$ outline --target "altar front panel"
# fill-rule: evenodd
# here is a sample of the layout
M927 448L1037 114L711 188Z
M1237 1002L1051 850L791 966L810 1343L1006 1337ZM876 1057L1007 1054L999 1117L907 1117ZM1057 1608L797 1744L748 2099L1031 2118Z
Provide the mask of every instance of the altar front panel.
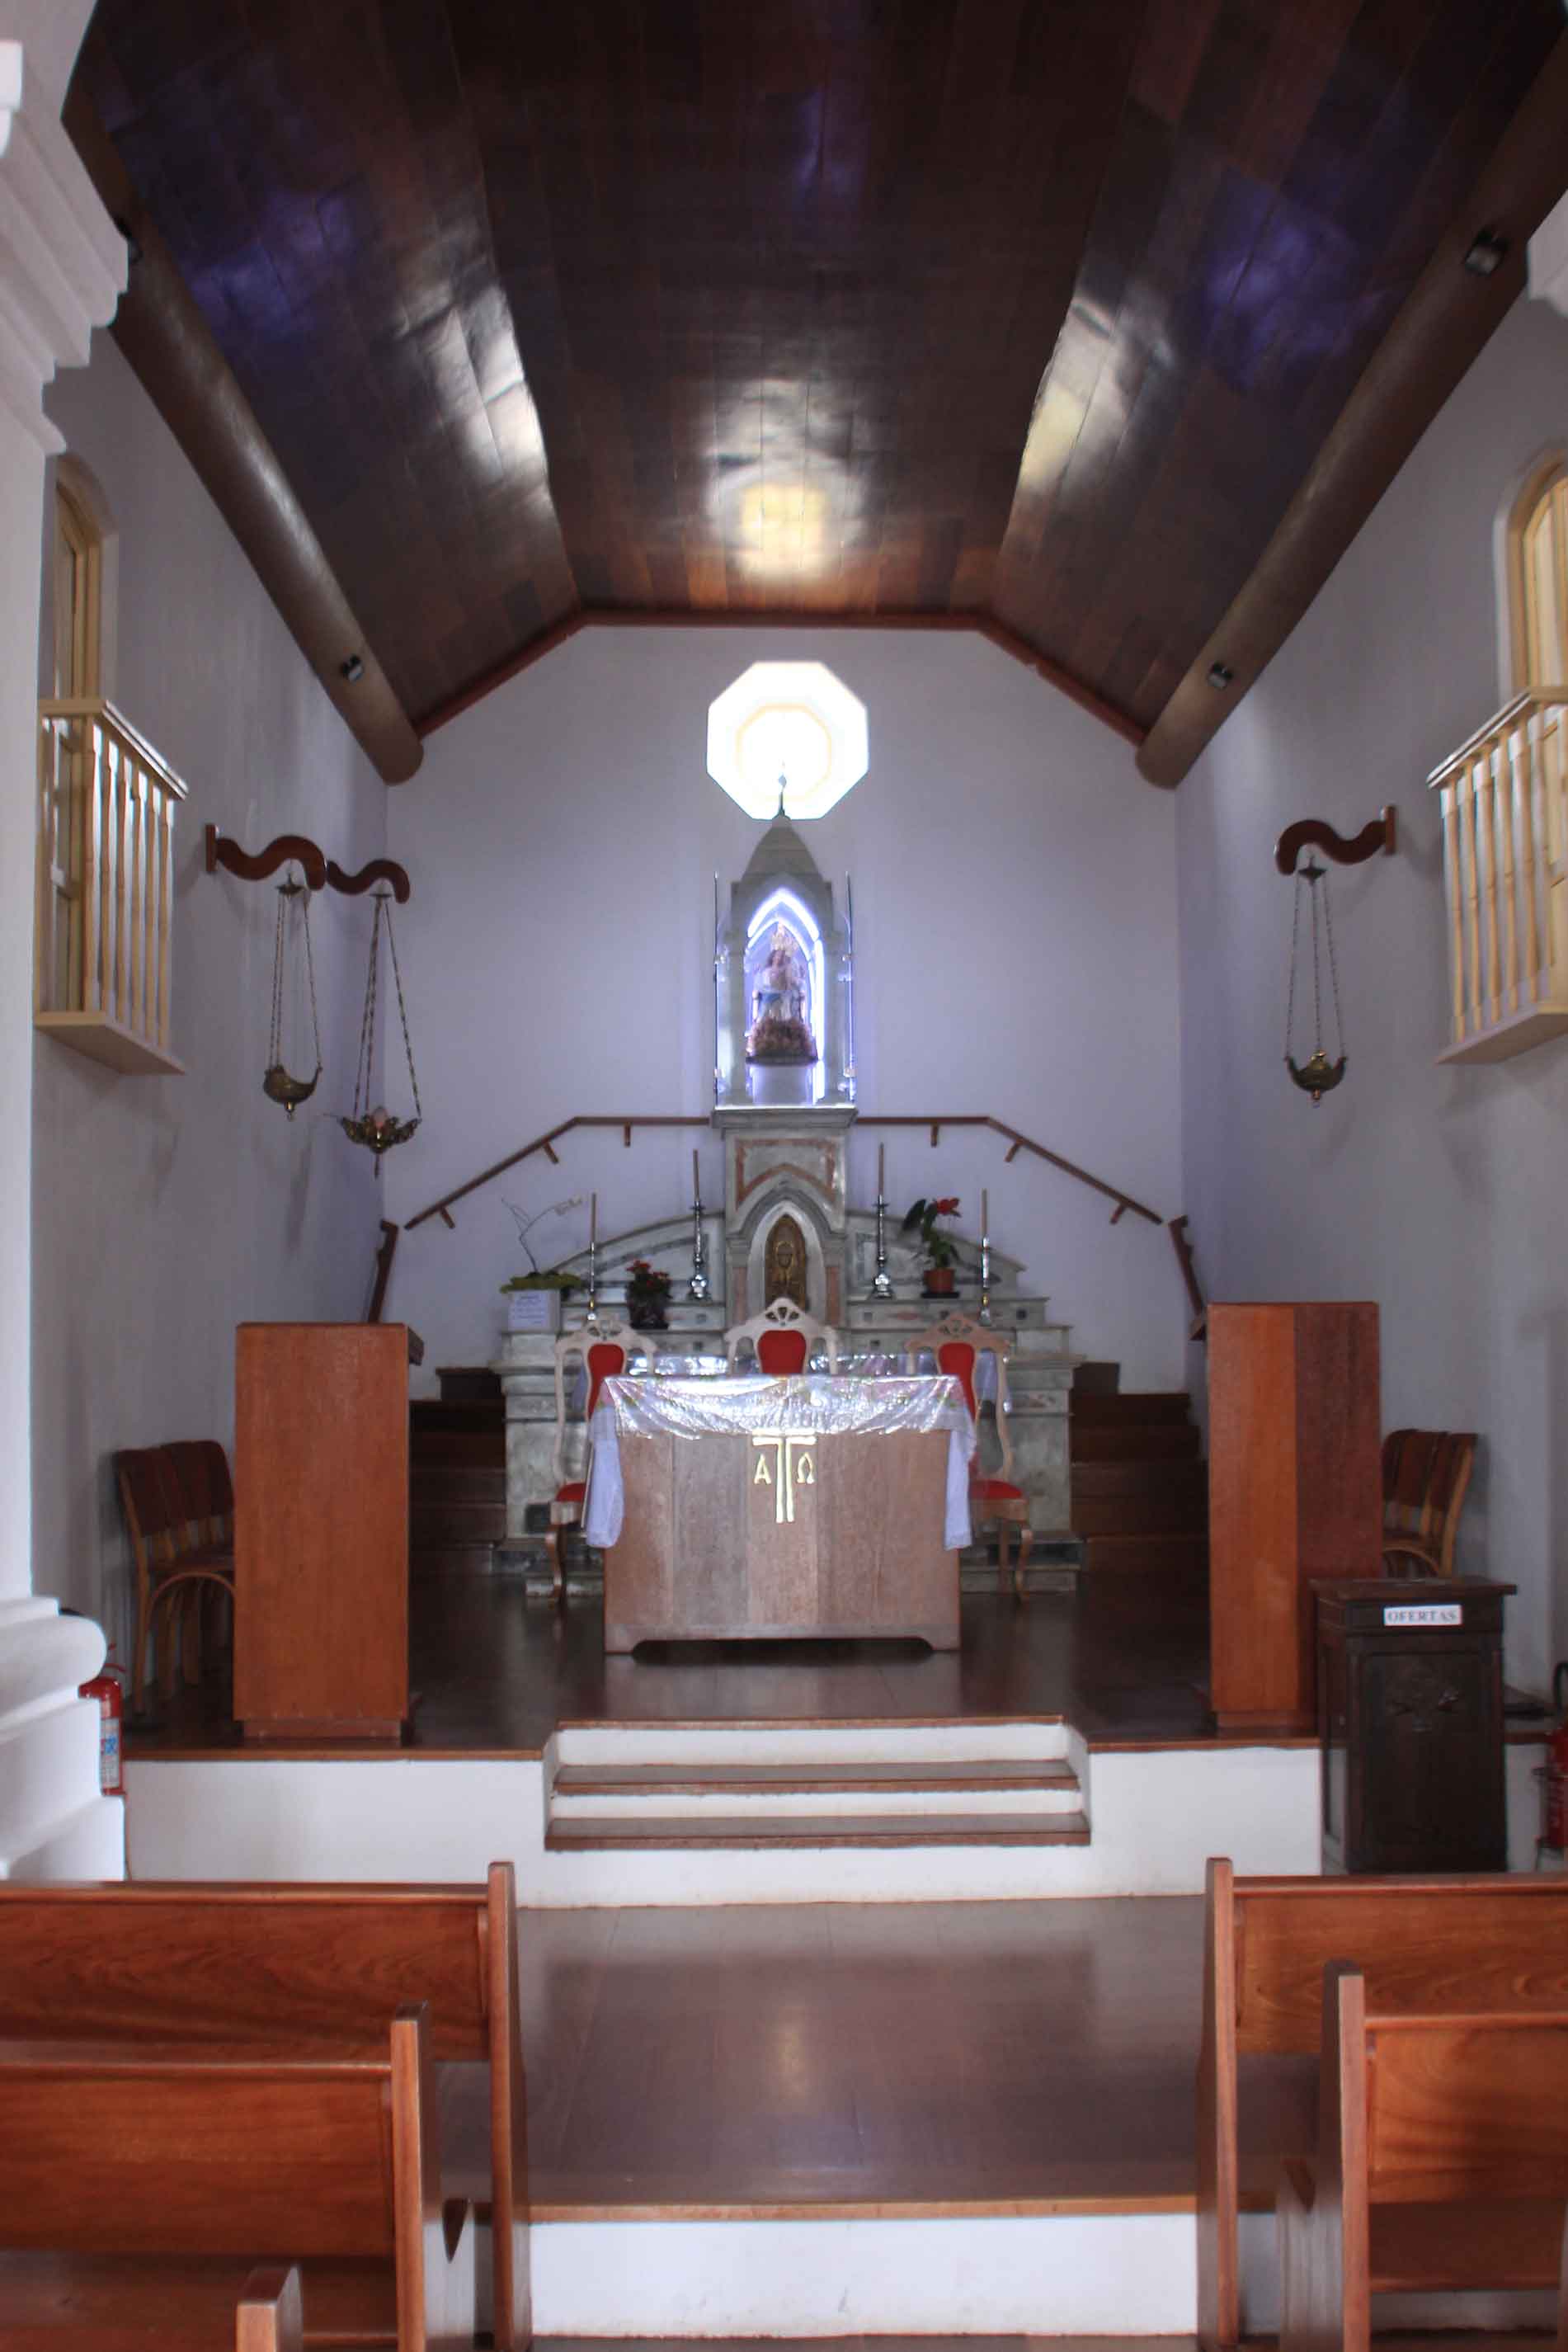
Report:
M949 1440L944 1431L815 1433L798 1438L725 1433L689 1437L661 1433L623 1436L619 1446L625 1509L620 1538L605 1554L605 1647L622 1653L646 1640L913 1636L943 1649L958 1646L957 1557L944 1545Z

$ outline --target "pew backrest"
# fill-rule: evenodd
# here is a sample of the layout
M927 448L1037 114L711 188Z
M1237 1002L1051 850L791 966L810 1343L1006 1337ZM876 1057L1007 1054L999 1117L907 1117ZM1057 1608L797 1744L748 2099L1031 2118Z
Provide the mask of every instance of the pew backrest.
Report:
M1354 1964L1336 1961L1323 1970L1317 2159L1286 2164L1278 2195L1282 2301L1281 2344L1287 2348L1332 2343L1348 2352L1368 2352L1373 2294L1396 2288L1500 2289L1559 2286L1568 2172L1568 2011L1373 2012L1366 1979Z
M511 1864L495 1864L485 1886L199 1884L0 1885L0 2036L110 2043L256 2044L379 2053L399 2006L425 2000L431 2056L436 2063L486 2061L490 2065L494 2285L497 2347L526 2346L529 2336L525 2096L520 2031L515 1876Z
M1197 2087L1198 2333L1206 2347L1234 2346L1239 2328L1238 2255L1238 2063L1247 2054L1313 2055L1321 2049L1324 1967L1349 1958L1363 1970L1368 1999L1379 2013L1550 2012L1568 2010L1568 1880L1523 1877L1236 1878L1228 1860L1213 1859L1207 1868L1202 2027Z
M418 2004L399 2008L381 2056L265 2052L254 2044L0 2043L0 2242L61 2254L378 2260L395 2268L399 2347L416 2352L473 2334L472 2229L442 2210L425 2010Z

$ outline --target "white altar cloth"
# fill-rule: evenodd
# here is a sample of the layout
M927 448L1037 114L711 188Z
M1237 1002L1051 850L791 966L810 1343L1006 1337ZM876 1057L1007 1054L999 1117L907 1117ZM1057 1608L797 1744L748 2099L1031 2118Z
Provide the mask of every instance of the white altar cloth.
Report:
M947 1431L949 1436L944 1543L947 1549L960 1549L971 1542L967 1470L977 1442L958 1381L948 1375L905 1375L883 1378L838 1377L809 1374L780 1379L758 1375L722 1378L607 1379L591 1424L591 1455L583 1522L584 1540L599 1549L612 1547L622 1532L624 1501L619 1447L622 1435L671 1434L691 1437L773 1431L812 1433Z

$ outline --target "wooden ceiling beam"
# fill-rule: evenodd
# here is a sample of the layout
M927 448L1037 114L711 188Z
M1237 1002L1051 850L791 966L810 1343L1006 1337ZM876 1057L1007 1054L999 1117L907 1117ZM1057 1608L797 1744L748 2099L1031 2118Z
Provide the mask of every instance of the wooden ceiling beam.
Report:
M416 720L418 735L423 740L560 646L585 627L794 630L799 631L912 631L977 634L1024 666L1136 749L1145 740L1145 731L1133 719L987 612L936 613L899 611L885 613L780 612L582 606L529 641L518 652Z
M328 696L385 783L405 782L420 766L423 748L351 609L269 442L78 81L63 113L66 127L107 207L132 242L132 268L111 331L212 498ZM358 675L345 676L346 666L357 659Z
M1138 755L1139 771L1152 784L1176 787L1301 619L1426 430L1524 288L1527 241L1568 186L1568 36L1563 34L1355 387L1249 577L1160 712ZM1479 276L1464 267L1465 253L1483 227L1506 238L1509 251L1491 277ZM1231 681L1218 688L1209 680L1216 664L1231 673Z

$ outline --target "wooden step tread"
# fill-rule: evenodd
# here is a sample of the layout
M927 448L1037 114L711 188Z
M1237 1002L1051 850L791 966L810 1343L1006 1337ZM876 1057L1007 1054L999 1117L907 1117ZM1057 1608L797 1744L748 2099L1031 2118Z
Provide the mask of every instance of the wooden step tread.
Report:
M1091 1535L1085 1538L1084 1570L1088 1573L1113 1573L1124 1569L1181 1571L1206 1564L1208 1552L1207 1533L1176 1531L1122 1535Z
M1083 1423L1132 1424L1186 1423L1190 1416L1189 1392L1127 1391L1110 1393L1074 1391L1070 1393L1070 1418Z
M1108 1423L1083 1423L1075 1419L1069 1424L1070 1458L1071 1463L1111 1462L1197 1461L1201 1452L1201 1433L1194 1425L1171 1423L1123 1427Z
M1207 1496L1207 1465L1200 1461L1179 1458L1152 1459L1135 1458L1072 1461L1070 1474L1073 1500L1160 1495Z
M1200 1533L1207 1525L1207 1496L1201 1492L1193 1495L1169 1494L1098 1497L1071 1495L1071 1515L1074 1532L1082 1537Z
M1080 1786L1077 1777L1064 1762L1009 1759L963 1762L943 1767L927 1761L882 1764L857 1761L755 1765L570 1765L558 1768L553 1787L562 1796L651 1791L667 1794L747 1793L848 1793L857 1791L934 1791L1008 1789L1022 1791L1072 1791Z
M1090 1842L1086 1816L1079 1812L1051 1814L940 1814L925 1817L889 1815L823 1815L813 1821L798 1815L702 1817L667 1816L621 1822L600 1816L549 1824L545 1843L551 1850L878 1847L915 1847L932 1845L1082 1845Z

